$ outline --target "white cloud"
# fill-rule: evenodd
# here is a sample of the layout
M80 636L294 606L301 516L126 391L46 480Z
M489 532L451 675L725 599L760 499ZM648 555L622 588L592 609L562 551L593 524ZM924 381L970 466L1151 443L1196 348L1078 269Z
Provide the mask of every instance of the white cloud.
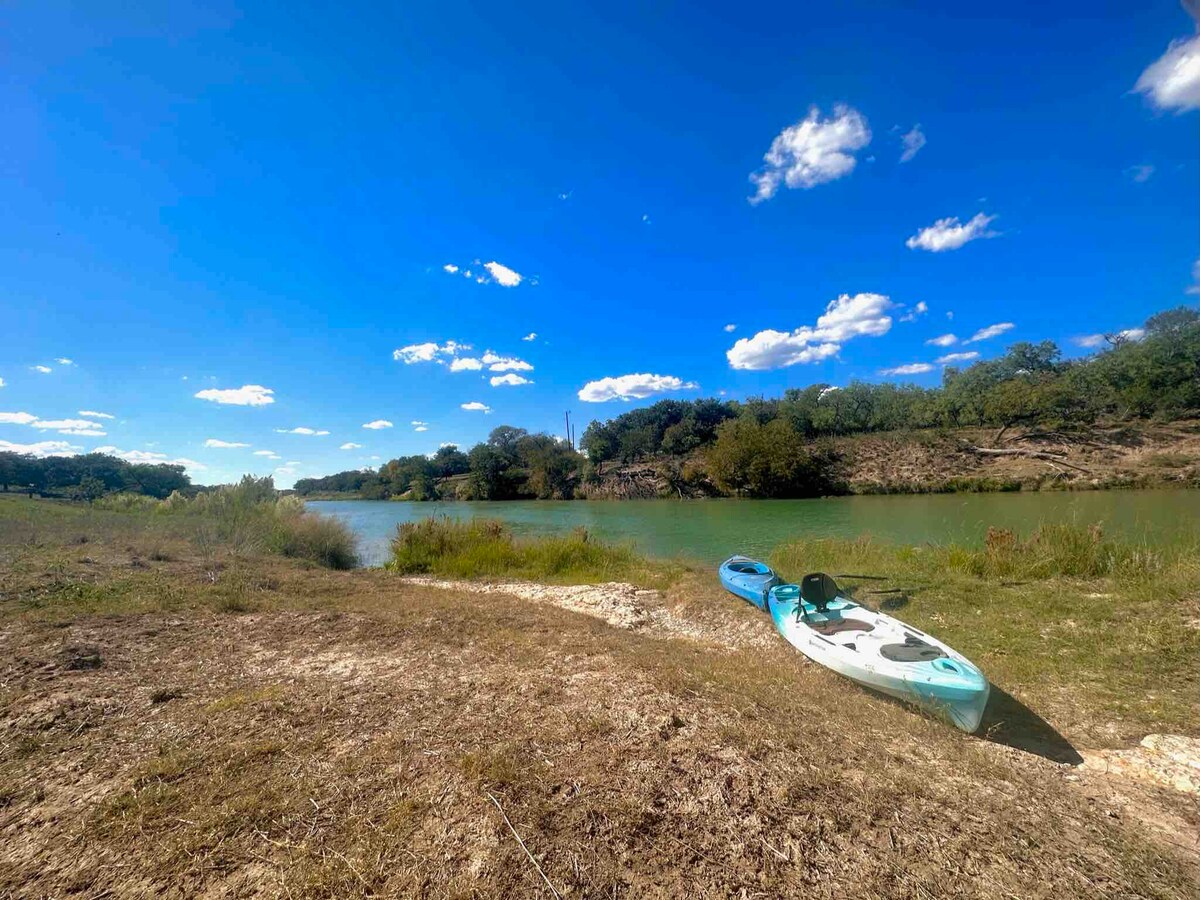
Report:
M363 424L361 428L372 430L380 430L394 427L393 426L393 422L387 420L379 419Z
M3 378L0 378L0 388L5 387L6 383Z
M275 429L276 433L315 436L322 436L329 435L331 431L325 430L318 430L303 426L299 426L291 429Z
M727 333L731 333L737 330L737 325L732 323L725 325L723 330Z
M617 377L607 377L587 383L578 393L579 399L586 402L605 402L615 399L626 401L633 399L641 399L658 394L699 388L695 382L686 382L674 376L644 373L640 374L629 374Z
M948 354L937 358L936 363L944 365L949 365L972 360L978 358L980 354L975 351L967 351Z
M531 384L535 383L521 376L511 373L501 376L491 376L490 381L491 387L496 387L504 385L513 386Z
M440 345L435 342L429 342L411 345L393 350L393 359L409 365L426 362L435 362L444 363L447 358L452 358L462 351L472 349L470 344L462 344L452 340Z
M414 428L414 431L420 433L426 432L429 430L427 425L419 425Z
M1151 164L1141 164L1132 166L1126 169L1126 174L1136 183L1143 183L1149 180L1155 172L1155 166Z
M63 419L55 420L35 419L34 421L26 423L37 429L46 430L55 430L64 432L71 431L93 431L102 427L97 423L81 419Z
M106 432L99 428L65 428L57 430L59 434L79 436L98 437L108 436Z
M439 444L439 449L446 448L457 448L458 444L453 442L443 442Z
M455 372L473 370L482 370L483 364L479 359L471 357L460 357L453 360L450 365L450 371Z
M538 336L536 332L531 332L522 338L521 340L527 342L531 342L537 339Z
M572 193L571 191L566 191L564 192L560 192L557 196L559 200L563 201L567 200L571 197Z
M955 216L938 220L931 226L920 229L918 233L906 240L906 246L912 249L922 249L936 253L960 248L970 241L998 236L999 233L988 229L989 225L997 216L988 216L981 212L964 224Z
M170 458L167 454L154 451L144 451L138 450L122 451L113 446L103 446L95 448L92 452L113 456L134 464L160 464L179 465L190 471L204 471L208 467L201 463L187 458Z
M339 449L344 451L349 450L360 449L363 445L353 442L346 442L339 447Z
M484 268L488 271L494 280L502 286L507 287L517 287L522 281L524 277L512 269L497 262L493 261L484 264Z
M81 452L83 448L77 445L73 445L65 441L45 441L23 444L0 440L0 452L10 452L29 455L40 458L51 456L73 456Z
M480 411L486 413L491 413L491 408L481 402L475 401L460 404L461 409L468 411Z
M802 326L791 332L764 330L749 338L740 338L726 354L732 368L754 370L776 369L797 364L815 363L837 354L844 342L858 336L880 336L891 330L892 318L885 313L895 305L887 296L871 293L861 293L853 296L844 294L827 305L826 310L818 319L815 327Z
M879 371L879 375L890 376L899 376L925 373L931 371L935 368L934 365L927 363L911 363L890 368L886 368Z
M74 362L72 359L63 357L65 358L56 358L56 362L60 365L65 366L73 366Z
M1010 322L1001 322L978 330L968 339L964 343L973 343L989 339L1005 333L1013 329L1016 326Z
M209 448L227 448L231 449L236 448L246 448L252 446L248 443L240 442L231 442L218 439L209 438L204 443L204 447Z
M268 459L275 460L282 458L273 451L267 450L255 450L252 455L264 457Z
M956 335L952 333L948 333L924 341L926 345L945 347L951 346L957 343L958 339Z
M900 321L906 323L914 321L921 316L928 312L928 306L924 301L920 301L907 312L900 317Z
M113 415L101 412L89 410L80 410L76 413L83 417L95 419L97 418L102 419L115 419Z
M30 370L44 374L51 373L52 371L51 367L41 365L30 366Z
M643 224L651 224L651 217L647 214L642 214L641 220Z
M268 405L274 402L274 390L260 385L245 385L235 389L204 389L193 395L197 398L214 402L225 405L254 406Z
M488 367L490 371L500 372L512 370L517 371L532 371L534 366L516 357L503 357L488 349L482 357L482 363Z
M429 424L425 421L419 420L411 420L410 424L413 426L425 426Z
M788 127L776 136L764 157L765 167L749 177L757 189L750 202L756 203L772 198L782 183L791 188L808 189L820 184L835 180L851 173L857 164L854 153L870 143L871 135L866 118L857 111L844 105L837 105L832 118L822 119L818 107L812 107L806 119Z
M1173 109L1177 112L1200 108L1200 34L1192 37L1173 41L1164 54L1143 71L1133 89L1147 96L1151 103L1160 110Z
M1200 294L1200 257L1193 263L1192 270L1192 276L1193 284L1184 290L1186 294L1193 295ZM2 379L0 379L0 386L2 386Z
M13 424L28 425L33 423L38 420L38 416L24 412L0 412L0 424Z
M1102 333L1080 336L1073 339L1073 343L1081 347L1094 349L1105 345L1108 341L1108 336ZM1144 339L1146 332L1141 328L1131 328L1117 332L1115 337L1122 340L1131 341L1138 341Z
M903 149L899 161L905 163L913 159L917 154L925 145L927 141L926 137L921 130L920 124L917 124L908 132L901 137L901 141Z
M451 264L446 264L443 266L443 270L448 273L453 274L458 272L459 268L457 265Z

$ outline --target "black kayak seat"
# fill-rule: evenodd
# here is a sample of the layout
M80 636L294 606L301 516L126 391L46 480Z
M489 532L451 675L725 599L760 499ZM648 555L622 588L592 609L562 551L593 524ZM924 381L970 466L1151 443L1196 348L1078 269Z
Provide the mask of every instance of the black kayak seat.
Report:
M823 613L827 610L829 603L837 598L839 594L839 589L835 580L830 576L824 573L810 573L802 578L800 585L800 593L803 600L815 607L818 612Z

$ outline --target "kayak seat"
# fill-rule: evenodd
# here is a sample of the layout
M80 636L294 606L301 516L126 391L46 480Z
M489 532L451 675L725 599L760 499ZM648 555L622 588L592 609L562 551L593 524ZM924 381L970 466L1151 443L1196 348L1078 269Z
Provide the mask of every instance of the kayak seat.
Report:
M824 573L810 573L802 578L800 585L800 593L803 600L813 605L818 613L825 613L829 603L839 597L839 588L833 578Z
M817 622L807 618L803 620L808 627L822 635L831 635L848 632L869 632L875 629L873 624L852 618L839 618L837 619Z
M942 650L912 635L907 635L904 643L886 644L880 647L879 652L885 658L893 661L904 662L918 662L931 661L946 656Z

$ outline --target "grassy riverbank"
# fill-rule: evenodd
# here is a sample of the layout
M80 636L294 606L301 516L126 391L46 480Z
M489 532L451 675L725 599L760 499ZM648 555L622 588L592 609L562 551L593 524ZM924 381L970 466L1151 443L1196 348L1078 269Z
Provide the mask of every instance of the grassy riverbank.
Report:
M1194 856L1176 846L1194 840L1197 823L1184 797L1049 762L1071 747L1124 745L1149 730L1186 730L1197 714L1180 659L1159 671L1155 693L1179 688L1183 700L1162 705L1130 688L1118 717L1102 680L1122 681L1134 660L1101 653L1088 673L1055 668L1055 690L1045 692L1021 675L1073 645L1067 626L1104 592L1120 625L1152 638L1151 613L1183 629L1196 595L1186 557L1160 558L1150 577L1179 588L1174 607L1137 584L1131 562L1041 577L1072 590L1045 601L1014 585L1006 567L976 566L988 550L937 559L859 544L855 564L885 566L887 577L944 576L926 591L911 583L902 614L982 657L945 619L991 609L1045 611L1040 640L999 632L1012 646L983 661L1003 694L988 739L972 738L846 684L777 641L762 614L722 594L711 572L675 568L661 597L640 599L676 630L622 629L544 601L408 585L393 571L332 569L282 553L256 529L212 526L205 517L6 500L0 510L0 895L274 894L304 897L535 895L549 882L564 896L787 895L813 893L869 898L937 895L1191 898L1200 887ZM556 570L562 579L638 578L638 558L571 537L553 553L484 530L482 543L503 546L491 576ZM426 573L463 574L473 551L454 538L443 555L430 531L408 547ZM814 559L839 572L845 548L830 544L781 549L777 561L792 575ZM1062 733L1047 739L1022 710Z

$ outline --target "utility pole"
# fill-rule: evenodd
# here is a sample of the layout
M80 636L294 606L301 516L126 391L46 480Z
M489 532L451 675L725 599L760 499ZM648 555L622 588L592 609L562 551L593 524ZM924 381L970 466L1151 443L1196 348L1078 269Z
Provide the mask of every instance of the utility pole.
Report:
M570 411L564 411L565 423L565 436L569 446L573 451L574 445L570 419Z

